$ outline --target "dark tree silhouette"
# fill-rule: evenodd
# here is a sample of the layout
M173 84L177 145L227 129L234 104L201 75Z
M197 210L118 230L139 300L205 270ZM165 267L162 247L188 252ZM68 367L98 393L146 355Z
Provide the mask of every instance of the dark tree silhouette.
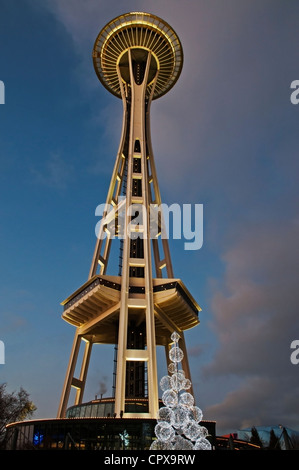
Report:
M269 446L268 449L271 450L281 450L280 442L278 437L276 435L273 429L271 429L270 434Z
M254 444L262 448L264 447L264 444L260 437L260 436L256 428L254 426L251 430L251 434L250 443Z
M36 408L33 402L29 400L29 394L21 387L19 391L10 393L6 391L7 384L0 384L0 446L4 442L5 434L5 429L6 425L12 422L18 421L22 421L31 416L35 412Z

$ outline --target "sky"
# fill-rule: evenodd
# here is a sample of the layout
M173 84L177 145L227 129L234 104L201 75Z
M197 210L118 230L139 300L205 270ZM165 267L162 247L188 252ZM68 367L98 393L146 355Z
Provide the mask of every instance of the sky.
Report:
M204 419L215 420L217 434L231 432L251 426L284 426L299 431L299 366L291 362L291 342L299 339L298 243L299 229L298 206L298 156L299 106L291 102L291 83L299 78L299 3L280 0L129 0L125 2L113 0L0 0L0 80L5 84L5 104L0 104L0 340L5 344L5 364L0 365L1 383L6 381L9 392L24 387L37 407L35 418L56 417L75 329L61 319L62 309L60 303L87 280L95 243L96 207L105 201L121 134L122 103L101 85L93 69L92 50L97 35L104 25L118 15L132 11L144 11L157 15L169 23L180 37L184 53L184 66L179 80L166 95L153 102L151 110L151 134L162 199L165 204L204 204L203 246L197 251L184 250L184 240L169 240L175 276L183 281L201 307L200 325L185 333L196 403L203 409ZM112 385L113 351L105 346L93 352L85 395L85 401L93 399L104 383L109 397ZM159 350L159 377L164 373Z

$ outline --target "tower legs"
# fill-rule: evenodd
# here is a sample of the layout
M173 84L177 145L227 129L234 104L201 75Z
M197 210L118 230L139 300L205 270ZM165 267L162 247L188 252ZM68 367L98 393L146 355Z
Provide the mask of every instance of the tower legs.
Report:
M92 344L89 340L85 340L86 342L82 361L80 375L78 379L74 376L81 344L82 338L78 333L78 331L76 331L67 371L62 393L61 399L57 415L58 418L62 418L65 417L66 412L70 396L71 388L73 387L77 390L76 392L75 405L82 403L88 368L91 352Z
M77 332L75 334L69 362L67 370L60 403L57 415L58 418L62 418L66 416L65 415L68 404L71 388L77 361L79 351L81 342L81 338L79 336Z

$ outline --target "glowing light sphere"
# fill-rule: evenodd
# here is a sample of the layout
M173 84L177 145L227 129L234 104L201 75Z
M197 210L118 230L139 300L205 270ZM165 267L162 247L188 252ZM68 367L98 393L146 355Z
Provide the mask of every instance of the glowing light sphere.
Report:
M199 407L195 406L189 408L189 415L190 419L191 419L198 423L202 420L203 416L203 412L202 411Z
M210 442L207 439L203 438L199 438L195 443L193 447L194 450L211 450L212 447Z
M172 363L170 363L168 367L168 372L172 374L176 372L177 368L176 364Z
M165 421L159 421L155 427L155 433L159 440L163 442L172 440L175 436L175 432L171 424Z
M200 436L201 438L200 430L200 426L195 422L189 421L184 427L184 435L189 439L193 441L196 441Z
M176 435L173 441L173 449L176 450L193 450L194 446L193 446L192 442L179 435Z
M173 390L178 391L182 390L186 387L184 387L185 383L185 376L180 370L179 372L175 372L170 379L170 385Z
M171 423L173 427L178 429L180 428L184 428L184 427L187 423L189 420L188 415L188 411L185 407L177 406L173 408L173 413Z
M166 407L172 407L177 405L178 401L178 396L176 392L170 389L165 391L164 392L162 396L162 401Z
M165 422L171 423L174 418L174 413L172 409L168 407L161 407L158 412L158 420L167 421Z
M169 442L160 441L158 438L157 440L153 441L150 447L150 450L172 450L173 448L172 444Z
M179 341L180 337L180 336L177 332L173 332L171 335L171 337L172 341L177 342Z
M188 407L192 407L194 404L194 397L189 392L185 392L180 395L180 399L179 401L181 405Z
M206 427L202 426L200 426L200 437L205 438L208 436L208 431Z
M171 388L171 377L167 375L168 376L163 376L160 381L160 388L164 391L165 391Z
M184 387L182 387L186 390L190 389L192 384L191 385L191 381L189 379L185 379L184 383Z
M183 352L179 347L175 346L169 352L169 357L172 362L177 363L181 362L184 356Z

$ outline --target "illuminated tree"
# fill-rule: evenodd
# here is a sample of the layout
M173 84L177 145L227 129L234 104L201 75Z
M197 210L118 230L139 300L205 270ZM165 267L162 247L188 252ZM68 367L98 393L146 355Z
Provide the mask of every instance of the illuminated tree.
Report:
M169 375L162 377L160 382L160 386L163 392L162 399L164 406L159 409L157 424L155 427L155 434L157 438L151 445L150 450L211 450L211 445L207 437L209 432L205 427L200 425L203 415L202 410L198 407L194 405L194 399L192 394L187 391L191 388L191 381L186 378L183 370L178 367L183 358L183 351L178 347L178 343L180 336L175 332L170 336L174 343L169 352L170 363L168 369Z

